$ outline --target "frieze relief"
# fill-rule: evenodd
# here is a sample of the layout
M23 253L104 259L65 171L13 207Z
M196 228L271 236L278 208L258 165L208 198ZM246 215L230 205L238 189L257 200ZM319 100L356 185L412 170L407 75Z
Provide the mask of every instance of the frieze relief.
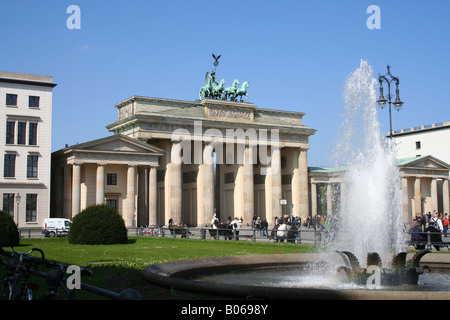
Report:
M227 106L225 107L206 107L207 112L208 116L213 117L225 118L238 119L252 120L254 119L253 110L247 111L249 110L244 110L236 108L232 108Z

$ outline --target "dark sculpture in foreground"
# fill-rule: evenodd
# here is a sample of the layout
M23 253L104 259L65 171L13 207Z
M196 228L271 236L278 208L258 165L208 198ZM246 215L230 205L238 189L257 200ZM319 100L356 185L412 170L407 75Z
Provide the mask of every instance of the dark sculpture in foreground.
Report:
M350 281L362 285L366 285L372 274L369 270L374 266L378 267L381 273L380 274L381 286L417 285L418 283L419 275L423 273L425 269L430 270L429 266L420 266L420 259L426 254L430 252L429 250L422 250L414 255L410 261L406 262L406 252L402 252L394 256L391 266L383 269L381 259L378 253L374 252L367 255L367 268L362 268L357 258L351 252L345 251L336 251L342 256L346 262L346 266L340 266L337 271L345 271Z

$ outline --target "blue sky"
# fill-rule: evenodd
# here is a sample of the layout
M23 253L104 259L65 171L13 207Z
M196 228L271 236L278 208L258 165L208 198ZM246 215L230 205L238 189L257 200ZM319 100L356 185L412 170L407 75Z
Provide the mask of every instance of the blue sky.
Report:
M366 59L373 68L375 77L386 72L386 65L390 63L392 73L400 77L401 98L405 103L401 112L393 111L393 129L398 129L450 120L449 88L450 80L450 0L364 0L228 1L118 0L113 1L61 0L16 0L0 2L0 26L2 33L0 56L0 70L53 76L58 86L54 89L52 151L58 150L66 146L104 137L110 134L104 127L117 119L115 104L134 95L176 99L193 101L198 98L198 90L203 85L205 73L213 68L211 53L222 54L217 72L218 79L225 78L227 86L235 79L250 82L248 101L259 107L305 112L304 124L319 131L311 137L308 164L312 166L329 165L344 106L342 95L346 77L359 66L360 59ZM66 22L71 15L65 12L70 5L79 5L81 12L81 30L68 30ZM381 29L368 29L365 23L372 14L365 12L370 5L378 5L381 13ZM383 131L390 130L387 108L379 111L379 120Z

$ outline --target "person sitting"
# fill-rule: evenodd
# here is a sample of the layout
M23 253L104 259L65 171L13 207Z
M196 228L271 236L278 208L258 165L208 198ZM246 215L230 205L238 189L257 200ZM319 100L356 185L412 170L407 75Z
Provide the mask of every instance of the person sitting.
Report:
M416 221L410 231L411 233L411 241L418 242L427 241L424 238L423 232L420 221ZM425 248L425 244L421 244L415 243L414 244L415 249L420 250L426 249Z
M298 236L298 228L296 224L293 224L290 228L288 232L287 233L287 242L289 242L294 243L296 239Z
M282 242L285 241L287 236L288 226L283 222L278 228L276 233L278 242Z
M430 240L433 245L437 251L440 251L440 245L438 244L442 243L442 238L440 230L436 228L435 223L435 222L431 220L429 221L429 225L425 230L424 229L425 233L430 232Z

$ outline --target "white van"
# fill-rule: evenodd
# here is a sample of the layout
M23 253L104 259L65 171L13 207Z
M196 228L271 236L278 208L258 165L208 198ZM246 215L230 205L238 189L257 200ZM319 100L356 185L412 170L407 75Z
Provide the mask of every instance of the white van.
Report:
M42 229L42 233L47 237L63 236L67 236L70 228L71 222L69 219L59 218L46 218L43 222Z

